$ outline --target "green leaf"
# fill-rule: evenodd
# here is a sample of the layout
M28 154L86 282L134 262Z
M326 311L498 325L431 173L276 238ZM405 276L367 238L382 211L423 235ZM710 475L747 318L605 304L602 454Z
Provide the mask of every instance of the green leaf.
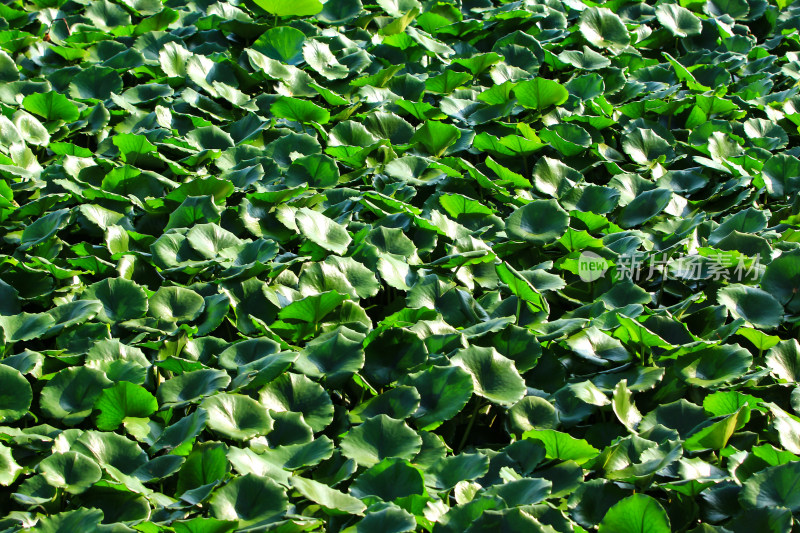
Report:
M0 141L5 146L9 147L13 145L19 144L20 140L22 137L19 131L12 121L3 115L0 119Z
M326 2L322 10L318 15L318 19L323 22L336 25L348 23L358 16L363 10L363 6L360 0L341 0L337 2Z
M800 448L797 444L800 440L800 422L774 404L768 405L774 416L771 427L778 437L778 442L789 452L796 454L800 453Z
M739 499L743 506L747 508L765 508L784 507L794 512L800 511L800 462L792 462L767 468L750 477L744 484Z
M697 35L701 33L702 29L702 25L700 19L693 14L687 9L675 4L660 4L655 11L658 21L676 37L683 38L692 35Z
M220 366L226 369L233 370L257 368L265 357L269 357L280 351L280 345L275 341L265 338L258 338L256 339L249 339L232 344L223 350L218 356L218 362Z
M5 82L9 82L18 81L20 76L16 65L11 57L3 51L0 51L0 81Z
M105 431L117 429L126 417L147 418L159 408L155 397L141 386L127 382L119 382L109 388L104 389L94 405L100 412L97 419L97 428Z
M344 530L348 533L360 533L370 531L380 531L398 533L413 532L417 523L414 516L395 504L380 504L372 506L368 515L351 528Z
M109 99L112 93L119 93L123 87L123 82L117 71L109 67L95 66L91 66L82 70L72 78L69 84L69 94L74 98L88 100L104 100Z
M190 520L184 520L175 521L172 525L177 533L229 533L235 530L238 525L238 521L228 520L220 520L213 518L196 517Z
M377 4L388 14L393 17L400 17L409 12L415 9L420 9L421 7L420 3L416 0L377 0Z
M35 93L27 95L22 102L23 107L30 112L40 116L49 122L53 121L74 122L80 117L78 107L62 94L54 91L50 91L45 93Z
M784 310L782 305L769 293L760 289L740 284L734 284L722 289L717 293L719 303L725 306L734 318L742 318L758 328L769 329L779 326L783 319Z
M529 280L506 263L499 263L495 268L500 280L507 285L509 290L518 298L525 301L531 311L535 313L547 312L547 302L537 290L533 286Z
M706 347L682 356L675 362L675 369L683 380L690 384L701 387L714 388L740 377L747 371L752 361L752 355L746 350L737 345L720 345Z
M14 123L17 129L25 140L28 145L47 146L50 141L50 136L46 128L34 116L22 111L18 111L14 116Z
M273 413L274 426L269 438L269 444L273 447L280 447L306 444L313 441L313 431L311 427L305 423L302 414L293 412Z
M461 132L456 126L438 121L425 121L415 132L411 140L412 143L417 143L428 153L436 157L441 157L446 152L448 148L456 143L461 136Z
M792 523L792 515L791 511L785 508L779 507L777 508L763 508L749 509L738 514L729 524L730 530L736 533L745 533L749 531L761 531L779 533L787 531L791 531Z
M305 35L299 30L288 26L273 27L265 32L253 43L252 48L257 51L271 58L287 64L297 65L301 61L303 50L303 44L306 40Z
M537 396L525 396L508 410L507 415L507 424L509 429L513 434L518 436L530 430L537 429L556 429L560 423L558 413L556 409L551 403L544 399Z
M525 531L533 533L549 533L555 530L551 527L543 524L527 512L519 508L510 508L499 510L488 510L482 513L473 521L468 522L472 524L464 530L469 533L490 533L494 531Z
M652 497L642 494L635 494L620 501L612 506L599 525L598 533L671 533L670 520L660 503Z
M322 431L330 424L333 419L334 408L329 395L321 386L304 376L292 373L285 373L265 386L259 393L259 401L262 406L277 412L298 412L302 414L306 423L316 432Z
M518 83L513 90L515 96L519 104L524 107L540 111L554 105L557 106L566 102L569 96L567 89L557 82L543 78L534 78L533 80L525 81Z
M51 486L64 489L71 494L81 494L94 485L101 478L102 472L98 465L92 459L74 451L67 452L50 455L41 461L37 468L42 475Z
M610 508L629 493L617 485L602 479L594 479L585 482L574 492L570 496L568 502L569 514L575 521L588 529L600 523Z
M235 478L214 492L209 503L210 512L214 517L226 520L238 520L241 525L249 525L259 523L276 521L288 511L288 500L285 490L271 479L253 474L249 474Z
M777 378L793 383L800 380L800 344L794 339L780 341L767 352L765 360L767 366Z
M475 54L468 58L457 58L452 61L470 70L473 75L479 75L493 65L502 61L502 56L494 52L492 52ZM487 102L488 103L506 103L504 102ZM483 91L486 92L491 91L491 87L488 91Z
M325 378L326 382L333 385L340 383L363 368L365 358L361 340L362 336L347 328L341 327L333 331L318 336L307 343L301 352L300 358L293 364L299 371L308 376L316 379Z
M710 15L716 17L724 15L728 15L735 19L744 19L749 14L750 10L749 4L743 0L708 0L705 5L704 11Z
M91 285L84 291L81 297L85 300L99 300L103 307L96 317L102 321L112 323L144 317L148 308L148 303L146 294L142 288L134 282L123 278L109 278Z
M295 222L302 235L323 248L324 248L340 255L345 254L352 239L344 227L321 213L304 207L302 207L295 212Z
M612 407L614 412L617 417L631 432L635 432L643 417L638 409L632 401L632 394L627 385L627 380L623 379L617 385L614 390L612 400Z
M310 467L317 465L322 461L331 458L334 448L333 442L325 436L321 436L310 442L292 445L279 446L273 449L268 452L269 460L274 464L286 470L293 470Z
M637 128L623 137L622 146L624 152L629 155L634 162L642 165L646 165L670 153L671 149L668 142L651 129Z
M93 430L82 432L77 440L73 442L72 446L75 451L92 458L103 468L111 472L118 472L124 476L129 476L148 463L147 456L137 443L121 435L110 432L101 432ZM125 482L133 482L126 478Z
M635 227L643 224L663 211L669 204L672 198L672 192L667 189L657 188L641 193L632 201L621 210L616 221L620 227L627 228Z
M575 67L582 70L595 70L604 68L611 65L610 60L585 45L582 51L572 50L565 50L558 55L558 59Z
M12 484L23 470L23 469L14 459L11 448L7 447L0 442L0 486L8 486Z
M224 150L234 147L235 143L230 134L217 127L213 126L206 126L193 129L186 135L186 141L199 150Z
M791 155L779 153L772 156L764 162L762 170L762 176L768 192L772 196L781 196L798 190L798 172L800 172L800 159Z
M330 290L349 295L351 299L368 298L374 296L378 293L381 286L373 272L363 264L350 257L342 257L330 255L323 262L304 265L300 278L299 285L301 293L306 294L324 293Z
M539 191L549 196L557 198L561 197L578 183L582 181L582 176L576 171L562 162L545 156L537 161L533 173L533 183Z
M25 251L39 244L46 242L52 237L61 229L67 225L71 217L71 211L67 209L61 209L52 212L38 219L26 226L22 232L19 248L20 251Z
M292 487L297 490L305 497L323 507L331 514L348 514L363 515L367 507L359 500L349 495L334 489L320 482L298 476L292 476L290 480Z
M440 74L429 78L425 82L426 91L431 93L446 94L450 94L459 87L472 80L472 76L468 73L462 72L458 72L448 69Z
M386 458L398 458L410 460L420 451L422 441L417 433L400 420L396 420L382 414L367 420L351 430L341 441L342 454L352 459L362 466L371 467Z
M758 349L762 351L767 350L779 343L781 339L775 335L768 335L761 331L753 328L742 327L737 330L736 333L747 339Z
M290 97L282 96L271 105L270 109L270 113L276 117L299 122L305 124L315 122L321 124L327 123L330 119L330 114L327 110L308 101Z
M200 316L205 306L205 301L202 296L191 290L180 287L168 287L162 286L150 297L148 305L148 314L159 319L180 322L186 322L194 320Z
M323 4L318 0L293 0L290 2L286 0L253 0L257 5L269 13L273 15L281 17L290 16L298 16L298 17L315 15L323 9Z
M509 406L517 402L525 395L526 389L524 381L515 367L513 361L501 355L493 348L471 346L471 347L460 350L451 358L452 363L464 369L472 378L475 394L485 398L492 402L500 405Z
M102 510L95 508L88 509L82 508L41 517L36 526L31 529L37 533L66 533L72 531L89 531L99 529L101 520L105 517Z
M152 153L156 151L156 146L149 141L144 135L133 135L128 133L124 133L119 135L115 135L112 141L119 151L123 161L135 165L143 155Z
M506 230L511 238L535 244L544 244L555 241L566 232L569 222L569 216L559 205L555 200L535 200L515 210L506 220Z
M163 383L158 388L156 395L161 407L173 405L178 406L201 399L227 387L231 380L227 373L221 370L213 369L202 369L181 374L173 377Z
M352 423L359 423L379 415L386 415L397 420L402 420L406 418L416 411L420 405L420 395L413 387L403 386L398 386L364 402L357 406L348 413L350 419Z
M595 327L590 327L577 333L567 338L565 341L576 355L584 359L595 364L605 366L611 363L619 363L629 361L632 357L631 355L618 340Z
M46 333L54 325L55 321L53 317L49 314L44 313L38 314L31 314L23 312L13 316L0 316L0 327L3 330L5 339L10 343L29 340L39 337Z
M349 491L352 496L361 499L372 496L387 502L394 501L399 498L425 493L423 474L408 462L399 458L387 458L367 470L358 476L350 487Z
M294 186L307 184L311 187L320 188L327 188L335 186L339 182L340 174L338 168L334 160L327 156L319 154L313 154L295 159L290 166L286 178L287 185Z
M310 67L328 80L335 80L345 78L349 75L349 69L338 61L331 51L327 44L316 40L310 40L305 43L302 48L302 55Z
M230 465L225 452L225 445L217 442L208 442L195 445L178 472L177 489L177 494L182 494L189 490L216 483L225 478L230 469Z
M230 439L241 441L246 441L260 435L265 435L271 431L273 423L272 419L259 403L251 398L240 394L220 393L203 400L201 407L208 411L208 427L214 431ZM227 516L218 516L223 519Z
M198 408L191 413L164 429L149 449L150 453L166 450L176 453L185 453L183 447L189 443L194 439L205 429L208 418L207 412L203 408ZM128 427L129 420L147 420L143 419L128 418L122 422Z
M190 229L186 236L186 240L191 248L206 259L217 259L225 249L242 246L243 241L230 232L215 224L197 224Z
M92 412L96 400L101 396L103 389L112 385L103 372L85 366L68 368L59 371L43 388L40 397L40 406L45 415L51 418L56 419L67 425L75 425L81 422Z
M561 153L566 157L570 157L578 155L591 145L592 139L588 132L584 129L574 124L555 124L540 132L541 139L548 142Z
M582 439L576 439L568 434L550 429L534 429L523 433L522 439L533 439L542 442L546 450L546 457L549 459L557 459L561 461L574 461L579 464L583 464L598 455L598 450Z
M20 309L18 291L6 282L0 280L0 315L7 316L16 315L20 313Z
M459 194L446 194L439 197L439 202L452 218L458 218L461 214L471 215L492 215L493 211L478 201L469 198Z
M418 427L425 429L436 426L458 414L471 398L473 391L473 384L471 375L459 366L433 366L427 369L412 374L408 374L401 379L401 383L413 386L420 395L420 402L419 407L413 414Z
M459 482L477 479L487 473L489 469L489 458L485 455L478 453L472 454L463 453L453 456L447 457L436 463L431 467L426 470L426 484L429 486L439 490L449 490L456 486Z
M113 381L123 380L138 383L143 383L147 369L152 365L141 350L124 344L116 339L105 339L97 341L95 339L88 349L85 359L86 366L103 371ZM101 325L92 329L86 328L91 333L98 336L106 334L107 326Z
M167 230L175 228L187 228L191 227L197 223L218 223L221 213L212 196L187 196L178 208L170 213L169 220L164 229Z
M335 125L330 132L329 142L331 146L341 145L358 146L367 146L379 141L369 130L366 126L358 122L350 121L342 121Z
M193 54L180 44L175 42L166 42L159 51L158 58L162 69L167 76L172 77L186 77L187 73L186 68L186 64L188 60Z
M579 21L579 28L580 32L587 41L598 48L618 50L630 45L631 37L619 16L609 9L604 7L590 7L582 11Z
M101 29L106 30L119 26L126 26L131 24L131 18L127 11L120 6L112 3L106 0L101 0L90 5L86 12L87 17Z
M550 495L553 483L547 479L537 478L525 478L506 482L503 484L494 485L487 490L485 494L491 496L500 497L510 507L515 507L525 505L533 505L539 503Z
M18 420L27 414L30 408L33 395L31 385L19 371L6 364L0 364L0 381L4 384L0 391L0 423L7 424Z
M334 291L330 291L320 294L309 296L297 301L293 302L279 311L278 317L284 320L295 320L313 324L321 323L325 317L338 307L343 301L347 300L347 296L338 293Z
M797 260L800 256L800 252L793 251L784 253L772 261L766 268L760 284L762 289L771 295L786 308L788 312L795 313L800 312L800 297L796 295L800 292L800 264Z

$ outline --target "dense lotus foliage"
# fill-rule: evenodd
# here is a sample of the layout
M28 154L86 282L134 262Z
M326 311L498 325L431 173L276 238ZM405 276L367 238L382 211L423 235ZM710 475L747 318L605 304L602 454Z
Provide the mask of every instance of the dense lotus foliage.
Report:
M800 344L800 5L787 0L594 1L590 0L327 0L5 0L0 12L0 532L228 533L232 531L630 533L790 533L800 525Z

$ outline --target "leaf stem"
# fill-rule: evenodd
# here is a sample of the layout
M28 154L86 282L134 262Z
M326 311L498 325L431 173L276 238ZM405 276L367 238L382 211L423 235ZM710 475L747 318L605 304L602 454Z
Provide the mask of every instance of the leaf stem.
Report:
M461 452L465 445L473 427L479 411L481 404L481 400L476 398L475 406L470 417L467 427L463 435L456 452L457 454Z
M643 366L646 366L647 362L646 359L644 342L643 335L639 331L640 343L639 341L640 354Z

